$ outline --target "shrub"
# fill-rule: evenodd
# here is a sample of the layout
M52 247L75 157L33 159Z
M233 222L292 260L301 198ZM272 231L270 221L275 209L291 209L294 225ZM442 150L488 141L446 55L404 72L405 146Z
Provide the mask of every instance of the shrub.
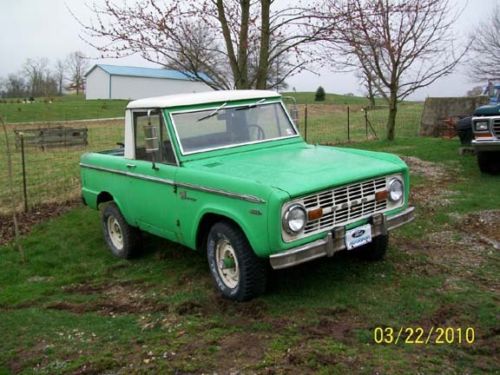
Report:
M325 91L322 86L319 86L317 90L316 89L315 97L315 101L324 101L325 99Z

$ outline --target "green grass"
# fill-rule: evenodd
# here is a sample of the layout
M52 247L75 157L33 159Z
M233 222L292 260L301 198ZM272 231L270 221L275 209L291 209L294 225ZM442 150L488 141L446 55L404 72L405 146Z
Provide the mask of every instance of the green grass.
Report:
M22 239L28 261L24 264L11 246L0 247L0 330L2 337L0 356L0 372L42 373L107 372L240 372L397 374L406 373L493 373L500 364L495 352L497 336L499 254L491 247L478 241L470 227L460 221L481 210L498 209L498 187L500 177L480 174L473 156L457 154L458 141L426 138L402 138L395 142L377 141L358 143L355 147L389 152L430 162L425 172L436 167L446 171L446 176L430 177L424 174L412 174L412 189L418 217L415 222L393 232L387 260L376 264L361 262L344 254L272 274L268 293L253 301L241 304L221 300L214 291L204 257L181 246L150 236L143 238L144 254L130 261L116 260L105 248L97 213L87 208L78 208L59 218L43 223ZM477 336L475 344L429 345L376 345L373 340L374 328L381 327L474 327ZM445 241L436 244L431 238L440 233L449 234ZM447 196L447 204L438 204Z
M366 98L352 95L344 95L328 93L325 96L325 100L319 102L315 101L315 92L284 92L282 96L291 96L295 98L297 104L325 104L348 105L353 105L368 106L370 101ZM382 98L376 98L376 105L385 105L386 103Z
M30 104L26 103L22 103L22 99L8 99L0 100L0 114L7 123L56 121L77 120L103 118L123 117L125 108L128 102L127 100L85 100L84 96L69 95L50 98L36 98L36 101Z

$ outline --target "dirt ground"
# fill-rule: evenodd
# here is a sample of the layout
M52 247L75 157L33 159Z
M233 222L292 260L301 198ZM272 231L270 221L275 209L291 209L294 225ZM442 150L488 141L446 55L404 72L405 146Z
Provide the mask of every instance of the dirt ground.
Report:
M73 200L67 202L54 204L54 203L39 205L30 209L28 212L17 213L16 216L20 235L29 233L34 226L47 220L61 215L76 207L81 205L81 200ZM0 215L0 246L9 242L14 238L14 224L12 215Z

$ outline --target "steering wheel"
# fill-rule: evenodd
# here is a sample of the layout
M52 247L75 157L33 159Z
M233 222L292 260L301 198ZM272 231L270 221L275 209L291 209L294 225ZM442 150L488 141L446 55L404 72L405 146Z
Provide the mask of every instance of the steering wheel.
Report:
M256 135L255 140L263 140L265 139L265 135L264 131L261 126L260 126L256 124L249 124L248 126L249 132L249 136L251 133L250 129L255 128L256 130Z

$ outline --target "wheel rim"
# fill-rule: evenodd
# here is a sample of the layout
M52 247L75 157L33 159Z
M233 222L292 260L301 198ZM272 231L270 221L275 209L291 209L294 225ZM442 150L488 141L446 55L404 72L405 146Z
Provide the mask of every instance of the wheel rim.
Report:
M221 278L225 285L230 288L234 288L238 285L239 279L239 268L238 263L235 252L231 244L227 239L223 238L218 241L216 247L216 259L218 271Z
M123 236L121 227L118 221L115 217L111 216L107 218L107 226L109 237L113 245L116 249L121 250L123 249Z

